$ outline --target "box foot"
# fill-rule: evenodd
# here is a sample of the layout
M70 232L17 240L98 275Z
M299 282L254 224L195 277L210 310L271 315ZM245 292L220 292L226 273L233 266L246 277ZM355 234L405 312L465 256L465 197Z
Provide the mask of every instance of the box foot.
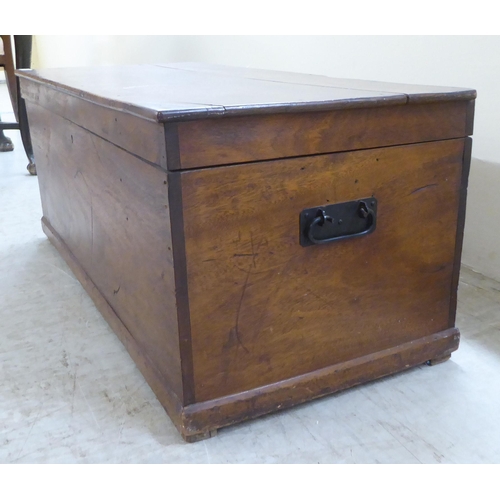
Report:
M202 433L192 435L184 436L183 435L184 440L188 443L192 443L200 441L214 437L217 435L217 429L209 431Z
M426 362L427 365L432 366L442 363L450 359L451 358L451 354L447 354L447 355L442 356L431 359L427 361Z

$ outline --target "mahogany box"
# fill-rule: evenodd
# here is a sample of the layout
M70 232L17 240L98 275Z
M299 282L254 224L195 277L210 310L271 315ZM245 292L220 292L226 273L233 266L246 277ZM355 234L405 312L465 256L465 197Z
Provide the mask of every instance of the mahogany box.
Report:
M18 71L22 95L26 101L40 185L44 230L123 343L185 440L192 441L213 435L218 428L281 409L418 365L446 360L460 343L455 318L474 108L475 90L385 83L200 64L173 64Z

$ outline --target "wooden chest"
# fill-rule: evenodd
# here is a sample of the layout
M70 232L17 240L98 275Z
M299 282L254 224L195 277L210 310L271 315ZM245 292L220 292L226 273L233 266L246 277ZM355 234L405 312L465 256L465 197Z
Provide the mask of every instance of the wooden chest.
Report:
M20 71L21 88L28 110L43 205L42 226L127 349L186 441L212 436L217 428L291 406L429 361L445 360L459 345L459 333L454 324L464 221L475 91L348 80L307 75L185 63L181 64Z

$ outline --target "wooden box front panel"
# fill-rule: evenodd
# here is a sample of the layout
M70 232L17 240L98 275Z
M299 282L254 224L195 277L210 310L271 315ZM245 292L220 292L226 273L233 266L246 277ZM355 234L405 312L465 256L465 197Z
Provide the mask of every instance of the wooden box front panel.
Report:
M445 141L180 172L182 192L195 400L204 401L262 386L395 346L448 328L464 144L464 138ZM325 245L302 248L299 243L299 213L306 208L358 199L371 196L378 199L377 229L370 235Z

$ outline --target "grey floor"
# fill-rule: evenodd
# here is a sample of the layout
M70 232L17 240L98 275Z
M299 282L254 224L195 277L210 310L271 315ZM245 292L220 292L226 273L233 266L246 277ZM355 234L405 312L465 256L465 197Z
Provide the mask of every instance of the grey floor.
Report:
M8 133L17 145L13 153L0 153L0 463L408 463L500 463L500 284L466 269L462 271L459 294L458 325L462 332L461 346L449 362L433 367L423 366L289 410L220 431L217 437L194 444L184 443L123 347L97 311L62 259L47 240L40 227L41 208L36 177L29 176L18 132ZM4 86L0 84L0 110L9 111Z

